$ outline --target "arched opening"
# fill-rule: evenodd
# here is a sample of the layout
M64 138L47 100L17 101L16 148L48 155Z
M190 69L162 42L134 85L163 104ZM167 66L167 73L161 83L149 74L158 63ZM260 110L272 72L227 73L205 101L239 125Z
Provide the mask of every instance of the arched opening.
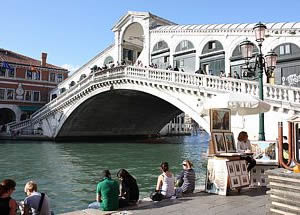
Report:
M103 66L109 64L113 63L114 61L113 57L109 56L107 57L106 57L104 61Z
M69 88L73 87L76 83L74 82L76 81L72 81L69 85Z
M80 77L79 81L80 81L86 78L87 76L84 74L83 73Z
M170 58L170 49L168 45L165 41L158 41L154 46L151 55L151 62L152 64L157 66L157 68L164 69L166 69L170 64L169 60Z
M66 90L66 88L61 88L60 90L60 94L64 93Z
M296 44L290 43L283 43L276 47L275 47L274 51L278 56L277 64L274 73L274 81L276 84L280 84L288 86L299 87L300 87L300 49Z
M128 64L134 64L138 58L141 53L143 49L144 37L144 33L142 25L138 23L131 23L126 29L123 35L122 42L122 61L124 61Z
M55 99L56 97L57 99L57 94L52 94L51 96L51 100Z
M193 44L190 41L186 40L182 40L177 46L175 50L174 59L174 65L175 71L178 70L186 72L193 73L195 72L195 69L196 51Z
M16 114L11 109L7 108L0 108L0 125L3 125L9 123L13 121L16 121Z
M240 45L237 45L234 50L233 49L232 55L230 58L230 72L232 77L235 72L243 79L252 79L257 76L257 71L253 72L243 68L246 66L244 58L242 56ZM259 52L258 48L255 44L254 46L253 53L253 57ZM250 61L250 65L254 67L255 62L254 61L255 58L252 58L252 61Z
M200 57L200 61L199 69L203 70L206 74L214 75L219 76L221 71L225 71L225 52L223 46L219 41L215 40L210 40L212 41L207 42L203 48Z

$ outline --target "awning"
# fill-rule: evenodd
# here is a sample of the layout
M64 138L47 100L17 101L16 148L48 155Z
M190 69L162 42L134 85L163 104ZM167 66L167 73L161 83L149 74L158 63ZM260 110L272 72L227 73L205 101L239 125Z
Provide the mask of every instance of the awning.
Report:
M42 107L40 106L19 106L20 110L26 112L34 112Z

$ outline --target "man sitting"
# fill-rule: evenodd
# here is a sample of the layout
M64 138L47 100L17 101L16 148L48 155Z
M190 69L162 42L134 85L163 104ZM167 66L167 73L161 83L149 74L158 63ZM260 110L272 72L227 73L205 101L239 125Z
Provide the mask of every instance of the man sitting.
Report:
M96 208L94 209L100 208L104 211L118 210L119 206L119 197L118 199L119 193L119 186L118 182L112 179L109 170L104 170L102 173L103 178L98 184L96 190L96 202L90 204L88 208Z

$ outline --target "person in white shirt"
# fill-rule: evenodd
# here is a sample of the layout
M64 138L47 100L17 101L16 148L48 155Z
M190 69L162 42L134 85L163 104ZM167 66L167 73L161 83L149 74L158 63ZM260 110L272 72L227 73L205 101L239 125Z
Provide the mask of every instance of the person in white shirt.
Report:
M160 190L162 195L166 198L169 198L175 195L175 191L174 187L175 183L175 178L173 174L169 171L169 167L167 162L162 162L160 166L160 168L163 173L159 176L157 181L156 190L158 191Z
M238 136L237 149L238 152L243 153L248 153L252 152L251 150L251 146L250 141L249 141L247 132L243 131L241 131ZM246 160L247 163L247 167L248 173L256 164L255 158L254 160L252 156L248 156L244 157L241 157Z

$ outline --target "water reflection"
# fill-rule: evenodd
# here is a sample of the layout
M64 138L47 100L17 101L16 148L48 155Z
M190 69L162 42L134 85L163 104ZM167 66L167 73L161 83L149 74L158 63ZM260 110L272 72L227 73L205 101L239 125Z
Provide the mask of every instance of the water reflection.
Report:
M154 190L157 177L160 173L159 168L160 161L168 161L172 172L177 173L181 171L181 163L183 159L189 159L193 161L197 178L197 185L203 184L205 175L205 170L202 166L205 159L202 154L207 152L207 146L208 136L192 136L188 137L184 137L162 138L158 143L152 144L128 143L106 144L84 143L64 143L40 142L36 143L24 142L4 142L10 144L0 144L1 149L0 154L0 178L11 178L17 181L17 189L14 197L19 200L24 199L23 188L28 179L37 181L40 191L46 192L51 199L51 203L52 207L56 213L66 212L85 208L87 204L95 199L95 190L97 182L100 180L99 176L101 171L106 168L111 170L112 175L115 179L117 171L121 168L129 169L127 170L136 177L141 192L140 197L148 196L150 191ZM166 143L177 143L175 144L164 144Z

